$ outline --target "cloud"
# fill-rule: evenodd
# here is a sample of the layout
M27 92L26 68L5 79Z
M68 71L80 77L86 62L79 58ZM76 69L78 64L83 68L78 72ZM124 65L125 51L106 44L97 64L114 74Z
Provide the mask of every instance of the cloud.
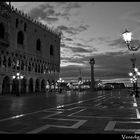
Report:
M69 3L65 3L64 12L66 14L68 14L71 10L79 8L81 8L81 5L79 3L75 2L67 2Z
M81 25L77 27L69 27L67 26L61 25L56 27L58 28L57 29L65 32L71 35L75 35L80 33L81 32L82 32L88 29L89 26L87 25Z
M77 46L76 48L72 48L70 49L74 52L82 53L91 52L90 50L84 49L79 47L79 49Z
M40 17L40 19L45 21L50 24L57 21L61 18L69 20L73 15L71 15L72 13L70 12L74 9L77 9L81 7L82 6L78 3L74 2L47 2L48 3L43 3L39 5L37 6L39 7L34 7L30 10L28 14L34 19L38 20ZM83 30L84 28L82 25L79 29Z
M128 50L127 46L123 39L119 38L121 39L111 40L113 41L107 41L109 46L113 46L117 48L119 47L120 48L126 48L124 49ZM140 42L139 40L135 39L134 38L131 42L130 46L132 47L136 47L137 48L139 46Z
M99 37L95 39L102 42L108 42L110 39L110 37L106 36L102 36L104 37Z
M123 46L124 47L126 45L123 39L121 38L117 39L111 41L107 41L109 46L117 46L122 47Z
M136 11L134 12L129 12L126 16L125 14L124 18L132 20L136 22L140 23L140 11Z
M63 39L66 41L73 41L73 39L71 38L66 37L66 38Z
M77 59L71 58L67 59L67 62L74 62L82 64L80 63L84 64L80 66L75 66L74 65L74 70L73 67L73 66L66 66L65 68L61 67L62 73L62 74L64 73L63 77L64 76L66 78L73 76L73 80L76 76L78 76L78 72L77 72L79 68L80 68L83 74L86 78L89 77L90 79L90 68L89 59L92 57L94 57L95 61L95 75L96 79L105 79L118 78L125 77L123 78L128 78L128 73L132 68L132 64L130 60L131 56L128 52L123 52L119 51L121 52L114 52L104 53L94 56L80 57L82 58ZM139 56L140 58L140 54L137 54L137 58ZM136 62L139 63L136 65L140 65L140 62ZM74 75L71 73L74 73L75 73ZM73 70L72 71L72 72L71 71L72 68Z
M54 6L49 4L48 2L47 4L45 4L39 5L39 6L34 8L29 11L29 16L33 18L33 19L46 21L46 22L50 24L50 23L55 22L59 20L57 16L57 14L54 9Z

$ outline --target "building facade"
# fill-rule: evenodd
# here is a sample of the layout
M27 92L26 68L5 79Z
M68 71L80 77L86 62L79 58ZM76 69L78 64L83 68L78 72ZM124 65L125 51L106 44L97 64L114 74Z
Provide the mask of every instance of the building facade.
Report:
M18 10L9 4L7 4L4 2L0 2L0 94L33 93L38 92L36 93L44 92L48 89L55 88L55 82L59 79L60 65L60 48L61 34L58 32L50 29L46 26L32 19L26 14Z

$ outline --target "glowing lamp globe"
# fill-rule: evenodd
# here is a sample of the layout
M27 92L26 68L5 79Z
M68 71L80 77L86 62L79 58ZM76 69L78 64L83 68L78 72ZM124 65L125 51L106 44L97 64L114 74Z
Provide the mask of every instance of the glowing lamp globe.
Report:
M132 33L130 32L126 29L125 32L123 32L122 36L124 40L126 43L130 43L130 42L132 38Z

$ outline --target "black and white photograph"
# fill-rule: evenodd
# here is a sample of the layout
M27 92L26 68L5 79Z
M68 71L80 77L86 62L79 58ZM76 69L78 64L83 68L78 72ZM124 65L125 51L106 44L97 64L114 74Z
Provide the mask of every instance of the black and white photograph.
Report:
M52 1L16 2L0 2L0 134L119 134L121 140L130 139L140 139L140 48L140 2L94 2L66 1L56 2Z

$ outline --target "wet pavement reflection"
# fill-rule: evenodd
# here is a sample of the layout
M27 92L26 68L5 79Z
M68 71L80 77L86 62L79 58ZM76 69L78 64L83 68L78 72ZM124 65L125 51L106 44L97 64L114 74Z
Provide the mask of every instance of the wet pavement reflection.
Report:
M108 121L120 119L137 119L138 113L139 112L138 108L135 108L134 103L133 97L128 94L130 93L126 90L112 90L108 91L80 91L82 92L76 91L64 91L61 93L55 92L49 93L45 93L33 95L14 97L16 96L0 96L0 113L1 111L0 120L0 124L1 126L0 131L9 132L30 132L37 133L48 129L51 131L45 131L45 134L49 132L54 133L58 130L58 127L67 129L66 132L70 129L69 133L70 132L77 132L72 129L76 129L79 132L83 132L84 130L90 132L104 131L105 125L107 125ZM26 128L23 127L21 130L15 129L21 126L25 126ZM54 126L57 128L51 129L50 127ZM140 105L139 101L136 105ZM114 121L112 124L115 125ZM77 129L80 127L82 129ZM94 123L94 125L90 124ZM83 125L83 127L79 126Z

